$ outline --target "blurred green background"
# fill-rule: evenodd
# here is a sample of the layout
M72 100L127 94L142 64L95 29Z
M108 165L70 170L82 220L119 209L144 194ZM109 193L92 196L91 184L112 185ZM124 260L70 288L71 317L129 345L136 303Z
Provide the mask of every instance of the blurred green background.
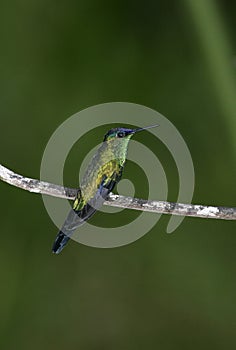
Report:
M0 41L1 45L0 66L1 164L30 177L39 178L40 162L47 142L54 130L67 118L78 111L92 105L114 101L126 101L145 105L165 115L181 132L191 152L196 172L196 184L193 203L235 206L236 108L236 45L235 38L236 2L201 0L127 2L102 0L74 1L13 1L0 3ZM128 246L112 249L95 249L71 242L60 256L52 255L50 250L57 230L45 210L41 197L0 183L1 199L1 230L0 263L1 292L0 305L0 348L5 349L155 349L227 349L236 347L236 239L234 222L187 218L171 236L165 233L169 217L163 216L157 225L143 238ZM166 171L169 184L169 200L176 200L178 182L176 169L165 147L160 146L159 157ZM78 168L82 158L78 148L78 161L68 161L65 177L67 185L76 186ZM140 176L136 183L138 196L146 197L147 191L145 180ZM134 179L135 168L127 164L126 177ZM100 142L104 130L98 129L91 142ZM138 139L146 144L152 140L144 135ZM113 218L111 214L106 220L106 225L111 225ZM89 152L89 142L83 142Z

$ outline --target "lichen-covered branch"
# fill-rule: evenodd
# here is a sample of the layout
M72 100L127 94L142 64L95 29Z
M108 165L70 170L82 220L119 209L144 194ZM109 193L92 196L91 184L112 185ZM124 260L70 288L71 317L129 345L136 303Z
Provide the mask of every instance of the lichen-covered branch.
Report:
M122 196L120 195L110 194L109 197L104 204L116 207L127 208L131 209L164 214L169 214L205 218L211 218L229 220L236 220L236 208L223 207L219 206L209 206L189 204L174 203L163 201L138 199L136 198ZM72 200L76 197L77 189L68 188L42 181L25 177L14 172L1 165L0 166L0 180L12 185L31 192L49 195L56 197Z

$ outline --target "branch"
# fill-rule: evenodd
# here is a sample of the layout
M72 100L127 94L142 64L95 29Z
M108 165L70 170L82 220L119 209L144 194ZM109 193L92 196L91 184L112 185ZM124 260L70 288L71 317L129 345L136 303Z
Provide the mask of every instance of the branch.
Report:
M236 208L223 207L219 206L214 207L210 206L188 204L174 203L164 201L148 200L140 199L118 195L110 194L108 198L104 203L106 205L123 208L127 208L131 209L164 214L169 214L205 218L211 218L229 220L236 220ZM43 194L66 199L73 200L77 194L77 189L68 188L35 179L28 178L17 174L1 165L0 166L0 180L14 186L31 192Z

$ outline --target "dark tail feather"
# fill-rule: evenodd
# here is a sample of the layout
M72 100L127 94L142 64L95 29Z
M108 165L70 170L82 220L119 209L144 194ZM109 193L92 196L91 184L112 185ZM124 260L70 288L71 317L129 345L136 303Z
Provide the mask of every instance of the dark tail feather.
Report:
M109 184L109 188L101 186L96 195L89 203L84 206L82 210L78 211L72 210L70 211L62 228L59 232L56 238L52 249L53 253L59 254L66 245L77 228L85 223L102 205L107 197L108 193L112 190L115 185L116 181L111 181Z
M70 238L79 226L82 226L96 211L96 209L88 204L86 205L85 205L83 209L79 211L71 210L68 215L62 228L57 235L53 245L52 252L56 254L59 254L66 245L70 239Z
M64 247L70 239L70 238L61 231L60 231L57 236L55 240L53 245L52 252L56 254L59 254Z

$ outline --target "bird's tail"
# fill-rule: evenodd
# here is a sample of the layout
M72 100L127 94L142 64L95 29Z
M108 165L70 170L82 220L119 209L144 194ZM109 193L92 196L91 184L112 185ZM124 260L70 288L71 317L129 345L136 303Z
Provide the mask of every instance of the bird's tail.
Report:
M92 205L86 204L83 209L79 211L76 211L72 209L69 213L64 223L55 240L52 248L52 252L56 254L59 254L66 245L70 239L70 238L79 226L82 226L96 211L96 209L91 206Z
M61 231L60 230L55 240L53 245L52 252L56 254L59 254L61 251L65 246L70 239L66 234Z

